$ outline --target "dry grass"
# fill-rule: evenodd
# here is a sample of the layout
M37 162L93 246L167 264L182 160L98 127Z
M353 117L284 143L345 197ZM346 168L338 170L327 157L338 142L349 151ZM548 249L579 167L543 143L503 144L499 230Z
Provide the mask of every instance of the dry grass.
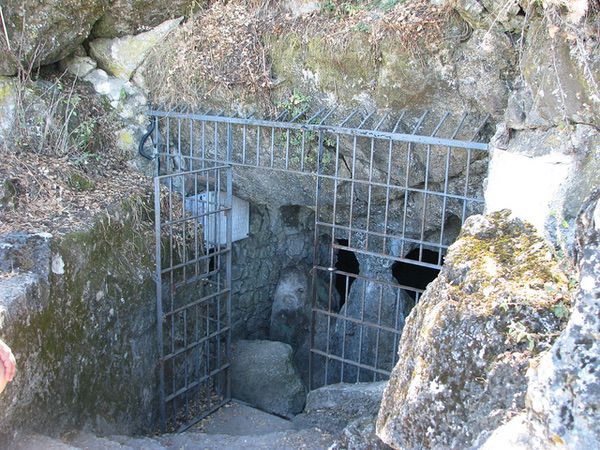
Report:
M359 3L352 9L348 9L349 2L330 2L334 10L322 9L306 16L294 19L279 3L257 0L214 1L169 37L165 44L155 50L145 65L145 76L153 96L153 102L163 108L197 109L213 100L221 104L242 103L246 100L266 111L274 109L271 95L273 87L269 57L269 42L281 35L292 32L305 37L322 36L327 44L337 49L345 46L353 34L367 34L376 58L380 40L391 36L398 45L403 45L412 50L420 49L423 43L443 38L443 29L450 16L449 7L438 7L425 0L409 0L383 10Z
M269 90L271 86L270 69L267 58L267 50L263 44L262 35L269 27L269 15L262 8L256 7L256 2L234 1L230 2L216 2L210 8L191 19L168 38L166 44L161 46L149 57L145 72L146 78L154 94L153 102L167 108L203 105L214 91L219 88L232 89L238 87L248 94L263 102L268 102Z
M107 212L116 204L128 199L146 195L151 184L150 180L138 173L108 161L97 163L94 173L87 173L73 164L65 157L46 156L33 153L5 153L0 168L0 180L8 180L17 192L11 202L0 211L0 233L15 231L43 231L59 233L75 230L90 224L100 215Z

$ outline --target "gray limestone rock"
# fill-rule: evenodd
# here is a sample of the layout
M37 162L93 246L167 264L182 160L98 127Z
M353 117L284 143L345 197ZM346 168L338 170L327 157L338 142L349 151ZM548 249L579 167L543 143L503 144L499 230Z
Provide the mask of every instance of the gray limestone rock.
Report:
M569 298L568 281L547 243L528 225L517 219L509 219L509 212L505 211L486 216L473 216L466 221L458 241L450 247L441 273L429 287L407 320L398 351L399 361L393 371L382 402L377 424L377 435L385 442L395 448L409 449L468 448L482 432L491 431L525 408L526 372L532 356L548 348L566 318L560 312L565 311Z
M167 3L162 0L113 0L110 7L94 25L92 35L97 38L112 38L136 34L146 31L169 19L182 16L188 16L203 5L206 1L188 0L174 0Z
M516 50L506 34L496 31L479 29L474 31L470 39L461 46L455 57L456 71L456 80L460 94L478 109L488 112L494 117L501 117L506 108L506 103L509 96L510 82L514 76L514 69L517 58Z
M376 417L368 416L354 420L344 428L340 442L345 450L383 450L390 449L390 447L381 441L376 434Z
M125 80L129 80L135 71L142 63L152 48L162 41L165 37L179 25L183 18L180 18L168 20L149 30L133 36L127 36L111 39L103 38L95 39L90 42L90 55L97 61L99 66L112 75Z
M494 26L500 28L504 31L519 31L523 28L524 18L519 0L459 0L453 4L455 9L465 21L466 21L474 28L479 28L487 30Z
M563 125L568 122L583 123L597 123L600 119L599 99L597 93L597 87L600 80L599 70L600 64L600 58L597 52L590 52L588 60L581 62L582 57L572 50L573 44L562 37L560 32L550 39L548 24L541 20L535 20L530 24L521 62L524 77L526 84L531 90L533 99L530 107L534 116L538 116L554 125Z
M17 72L17 68L21 63L27 68L33 68L58 61L70 54L87 38L94 23L101 17L109 3L109 0L6 0L1 3L10 44L10 51L4 39L0 39L0 75L13 75Z
M66 71L80 78L82 78L89 74L91 71L97 68L97 62L91 58L87 56L70 56L60 61L59 65L62 71Z
M577 258L580 271L579 291L576 296L574 309L566 328L550 350L533 370L527 394L529 418L539 435L544 438L543 442L559 444L565 449L600 448L600 413L597 408L600 403L600 343L597 332L600 328L600 189L596 189L592 196L585 202L578 220L578 241Z
M318 427L331 433L338 434L353 421L364 417L372 419L376 416L380 406L386 382L376 382L372 383L341 383L324 386L309 392L304 412L293 419L294 424L298 427Z
M280 342L259 340L254 341L240 340L232 347L231 370L232 397L244 401L262 410L286 417L291 417L301 412L306 400L306 392L292 359L292 349L289 345Z

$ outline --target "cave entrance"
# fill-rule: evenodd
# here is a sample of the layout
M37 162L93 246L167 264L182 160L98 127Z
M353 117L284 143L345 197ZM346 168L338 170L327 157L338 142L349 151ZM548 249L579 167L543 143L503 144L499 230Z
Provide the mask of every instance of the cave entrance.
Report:
M343 307L351 287L355 280L354 276L360 273L360 266L358 260L353 252L341 248L337 250L337 255L335 267L337 271L335 281L335 286L340 299L338 303L340 309ZM338 239L337 242L342 247L348 245L348 240L344 239Z
M405 259L412 262L398 261L394 262L392 266L392 273L398 284L410 287L404 291L416 302L418 301L420 296L427 286L431 282L436 278L440 270L437 266L443 264L443 256L437 251L426 249L415 248L405 255ZM421 261L437 267L426 266L415 264L414 261Z
M237 229L235 202L231 201L233 188L240 197L281 196L274 204L283 204L290 198L314 211L314 244L312 254L312 304L309 342L304 343L309 355L310 389L341 381L354 382L387 379L397 359L396 350L406 317L423 287L414 274L440 269L443 256L467 216L482 211L481 187L491 130L487 117L462 114L405 111L398 113L358 110L341 112L335 108L286 110L268 119L228 116L209 111L197 114L159 111L148 112L153 125L140 144L140 154L156 162L156 211L168 210L167 221L157 220L157 296L159 335L168 336L168 341L160 341L162 430L172 423L180 423L183 429L220 406L229 395L229 368L231 329L231 292L238 288L231 279L232 236L248 237L247 229ZM213 223L199 221L197 212L186 210L186 198L199 195L207 201L214 200ZM166 267L160 267L161 247L170 249ZM218 242L207 242L206 231L217 230ZM144 143L151 137L154 155L148 154ZM412 272L412 281L401 278ZM188 279L198 285L180 284ZM196 403L196 392L204 399Z

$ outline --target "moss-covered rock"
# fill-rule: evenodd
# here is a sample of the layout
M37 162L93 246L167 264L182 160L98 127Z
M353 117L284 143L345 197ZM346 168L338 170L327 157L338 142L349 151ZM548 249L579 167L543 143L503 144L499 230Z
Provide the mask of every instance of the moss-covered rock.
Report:
M525 407L526 374L531 358L548 348L566 321L569 303L569 282L550 248L531 226L509 216L509 212L505 211L487 216L474 216L467 220L458 241L449 250L444 267L407 320L399 347L400 361L394 369L380 409L377 427L378 437L396 448L468 448L481 433L492 430Z
M145 204L132 201L113 212L110 219L100 219L88 230L49 239L47 234L22 247L36 250L15 252L17 275L1 279L3 322L0 329L3 340L9 343L16 355L19 373L0 399L2 410L0 433L7 434L23 429L56 435L72 428L91 427L106 433L137 433L148 430L153 426L156 408L156 363L154 283L152 279L154 250L151 228L143 219ZM18 261L31 261L29 266Z

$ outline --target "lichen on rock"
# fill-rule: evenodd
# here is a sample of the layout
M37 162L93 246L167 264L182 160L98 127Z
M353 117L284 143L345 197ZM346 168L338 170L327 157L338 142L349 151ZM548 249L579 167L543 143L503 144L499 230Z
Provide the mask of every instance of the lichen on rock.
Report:
M377 424L377 434L386 443L396 448L467 448L480 435L507 421L525 407L526 372L533 357L550 346L565 322L570 302L569 281L553 251L531 226L517 219L512 219L508 210L486 216L473 216L466 221L458 241L450 247L444 267L407 320L399 347L400 361L394 369L382 403Z

